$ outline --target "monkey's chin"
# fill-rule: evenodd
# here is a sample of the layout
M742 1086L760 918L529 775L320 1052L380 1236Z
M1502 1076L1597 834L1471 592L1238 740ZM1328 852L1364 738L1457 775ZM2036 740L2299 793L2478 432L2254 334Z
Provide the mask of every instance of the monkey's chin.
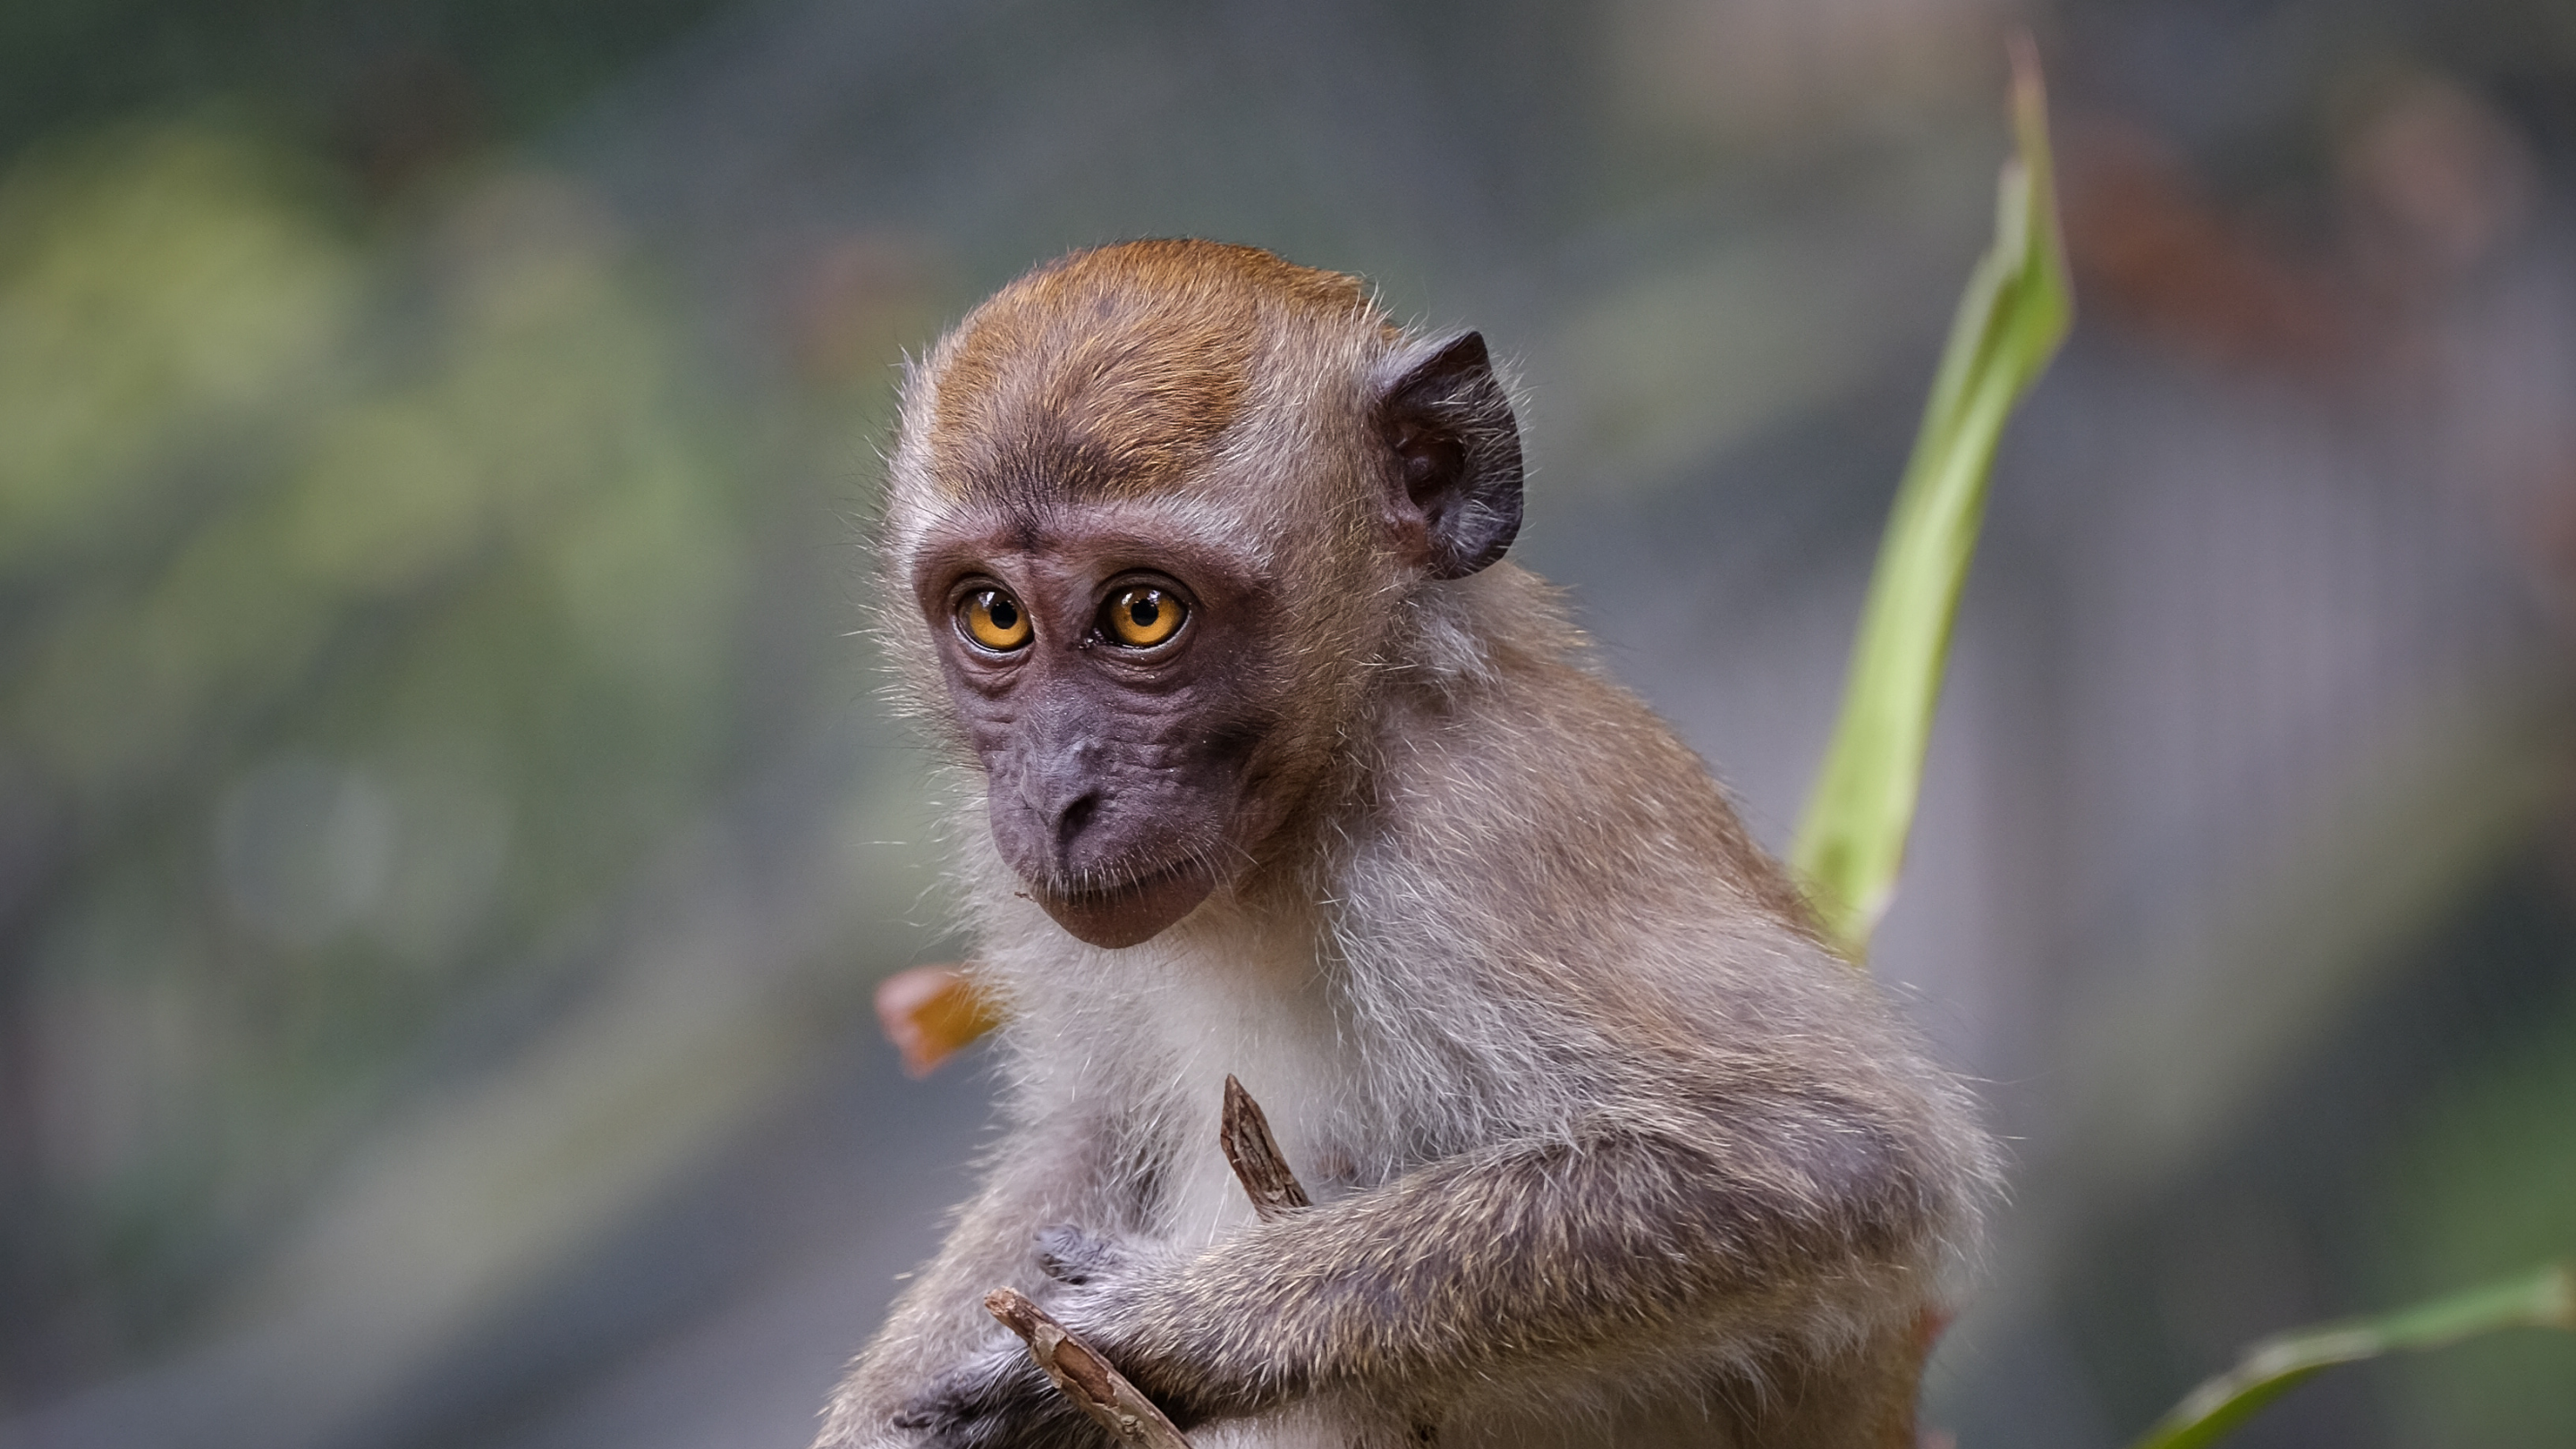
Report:
M1203 868L1186 866L1119 890L1062 894L1040 888L1032 892L1041 907L1070 934L1089 945L1105 949L1118 949L1143 943L1188 915L1214 890L1215 878Z

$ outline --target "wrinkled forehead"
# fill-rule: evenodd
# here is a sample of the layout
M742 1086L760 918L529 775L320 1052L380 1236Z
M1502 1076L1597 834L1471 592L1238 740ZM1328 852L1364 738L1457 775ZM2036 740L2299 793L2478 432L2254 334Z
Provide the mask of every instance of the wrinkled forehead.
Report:
M1374 335L1372 311L1356 279L1292 266L1264 253L1200 243L1141 243L1082 254L1020 279L971 315L930 359L927 415L909 420L921 433L917 462L933 492L951 501L1140 499L1170 492L1210 469L1229 435L1278 401L1258 380L1280 348L1331 336Z
M1199 577L1222 575L1241 582L1256 582L1277 573L1285 540L1270 531L1246 528L1243 513L1223 499L1193 489L1130 497L1036 499L990 495L917 499L894 520L891 555L911 572L928 574L992 563L1008 556L1080 556L1091 561L1095 572L1112 573L1125 568L1176 568Z

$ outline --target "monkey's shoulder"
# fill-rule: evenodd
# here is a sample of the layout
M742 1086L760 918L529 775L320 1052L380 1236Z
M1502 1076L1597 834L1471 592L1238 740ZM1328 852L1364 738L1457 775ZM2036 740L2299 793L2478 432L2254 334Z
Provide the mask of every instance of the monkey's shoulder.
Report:
M1594 667L1581 634L1560 624L1533 647L1497 649L1497 667L1473 688L1392 699L1373 807L1356 837L1358 871L1430 866L1472 892L1498 924L1561 928L1551 939L1566 941L1784 934L1812 946L1816 935L1806 905L1783 868L1758 846L1709 765L1640 697Z

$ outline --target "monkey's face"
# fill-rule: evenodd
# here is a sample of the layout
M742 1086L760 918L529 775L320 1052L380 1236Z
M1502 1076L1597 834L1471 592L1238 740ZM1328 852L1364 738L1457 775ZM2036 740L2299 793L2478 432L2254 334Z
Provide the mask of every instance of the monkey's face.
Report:
M1152 937L1193 910L1277 824L1285 801L1261 760L1285 708L1273 651L1274 595L1244 551L1115 509L1055 509L1042 525L1024 517L950 529L915 561L912 588L938 653L955 717L988 776L988 809L994 844L1040 905L1071 934L1098 947L1125 947Z
M889 553L924 622L957 732L986 770L992 839L1038 903L1078 939L1114 949L1155 936L1254 865L1315 790L1341 767L1340 742L1405 590L1467 575L1499 559L1519 525L1521 459L1510 407L1476 333L1412 340L1386 324L1350 278L1293 267L1265 253L1198 242L1140 242L1082 253L1033 272L975 310L909 382L890 482Z

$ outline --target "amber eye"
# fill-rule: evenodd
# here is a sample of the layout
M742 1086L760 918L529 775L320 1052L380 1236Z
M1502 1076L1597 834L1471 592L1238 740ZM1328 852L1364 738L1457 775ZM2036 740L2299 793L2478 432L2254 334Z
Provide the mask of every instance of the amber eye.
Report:
M986 649L999 652L1016 650L1029 642L1033 631L1024 611L1010 595L998 589L982 589L969 594L958 606L957 615L962 629L971 641Z
M1179 630L1187 613L1179 598L1164 590L1148 586L1134 586L1120 590L1109 599L1101 619L1104 630L1114 642L1128 647L1147 648L1166 642Z

